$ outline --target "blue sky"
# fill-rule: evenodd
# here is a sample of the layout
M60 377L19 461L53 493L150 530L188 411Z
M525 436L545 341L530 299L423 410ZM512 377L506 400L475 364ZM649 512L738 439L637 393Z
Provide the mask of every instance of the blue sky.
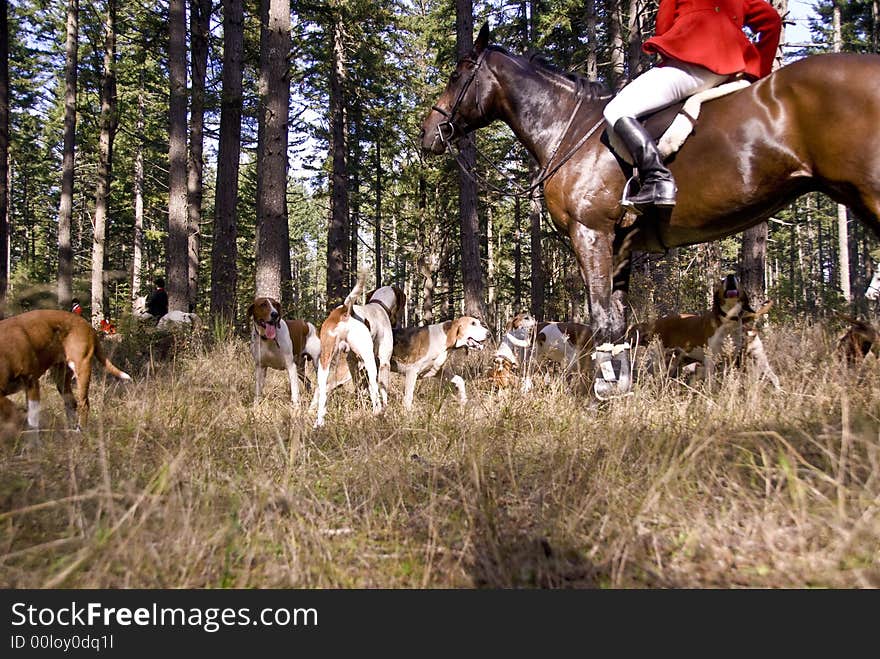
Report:
M788 19L795 21L795 25L786 25L786 41L790 43L804 43L810 40L807 18L813 14L813 8L814 0L789 0L788 7L789 14Z

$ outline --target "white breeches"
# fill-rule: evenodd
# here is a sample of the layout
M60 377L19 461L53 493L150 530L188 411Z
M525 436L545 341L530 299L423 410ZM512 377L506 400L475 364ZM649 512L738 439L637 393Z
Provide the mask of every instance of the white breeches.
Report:
M613 128L618 119L625 116L638 117L658 110L697 93L716 86L727 80L729 76L717 74L701 66L680 62L671 62L661 66L657 66L640 75L628 84L608 103L603 113L609 127Z

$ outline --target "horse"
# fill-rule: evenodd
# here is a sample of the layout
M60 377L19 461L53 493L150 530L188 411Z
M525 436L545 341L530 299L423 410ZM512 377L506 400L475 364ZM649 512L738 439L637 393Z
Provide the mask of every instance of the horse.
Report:
M665 252L670 248L721 239L758 224L805 192L820 191L847 206L880 236L880 56L860 54L824 54L805 57L740 90L704 104L693 132L667 164L679 185L677 204L672 208L653 210L633 219L620 202L632 169L607 146L602 110L611 97L600 84L561 70L539 58L514 55L490 42L488 25L484 24L470 53L458 62L442 94L422 122L421 142L424 151L438 155L464 136L499 119L508 125L541 168L534 184L542 185L545 202L555 228L569 238L587 291L590 316L599 343L623 341L626 333L625 296L629 285L629 251Z

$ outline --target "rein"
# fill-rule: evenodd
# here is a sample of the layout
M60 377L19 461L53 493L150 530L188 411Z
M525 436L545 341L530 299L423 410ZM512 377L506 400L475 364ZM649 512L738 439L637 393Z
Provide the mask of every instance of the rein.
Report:
M533 193L561 169L596 132L604 123L603 116L555 163L553 162L562 144L567 136L584 101L583 89L579 86L576 93L577 102L547 161L528 187L521 186L496 163L473 144L477 155L490 164L493 169L507 180L509 185L514 189L512 193L493 184L484 176L480 181L472 165L466 159L458 146L458 141L450 140L455 132L455 115L464 98L465 93L476 80L477 73L489 49L484 49L477 60L469 78L462 87L450 111L446 111L436 105L431 108L447 118L437 126L437 133L440 140L454 156L461 169L474 183L481 184L486 188L500 194L509 194L514 197L532 197ZM443 133L445 128L449 129L448 135ZM476 100L479 109L479 96Z

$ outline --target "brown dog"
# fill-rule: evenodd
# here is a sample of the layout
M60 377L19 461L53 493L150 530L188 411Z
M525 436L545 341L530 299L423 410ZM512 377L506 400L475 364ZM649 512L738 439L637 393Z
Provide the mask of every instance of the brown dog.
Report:
M78 430L86 425L89 412L88 392L91 378L91 361L94 356L103 364L106 371L122 380L131 380L130 376L117 368L103 353L96 333L86 320L70 312L57 310L34 310L0 321L0 395L5 396L25 389L28 403L27 421L31 428L39 428L40 391L39 378L52 367L56 385L63 398L70 423L76 422ZM10 413L11 403L5 399L0 411L5 416ZM75 396L72 390L72 382L75 377L77 386Z

